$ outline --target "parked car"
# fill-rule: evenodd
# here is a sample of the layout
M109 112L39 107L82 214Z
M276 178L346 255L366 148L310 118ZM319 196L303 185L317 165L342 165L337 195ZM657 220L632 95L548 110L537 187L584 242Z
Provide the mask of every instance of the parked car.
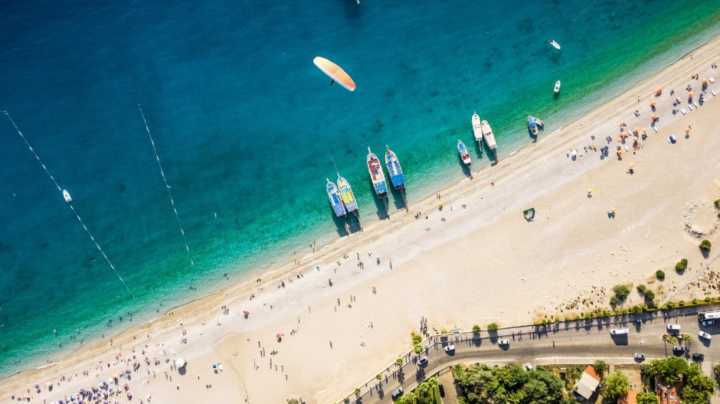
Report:
M425 356L421 356L418 360L417 362L418 366L423 368L427 366L429 361L428 362L428 358Z
M629 329L627 328L615 328L610 330L610 335L614 336L627 335L629 334Z
M403 395L404 391L402 388L403 387L399 387L395 389L394 389L391 394L391 397L393 401L396 401Z
M645 361L645 354L643 353L637 352L639 353L634 353L633 357L636 362L640 363L644 361Z
M453 344L449 344L444 347L444 351L448 354L451 355L455 353L455 345Z
M499 338L497 342L499 346L503 347L507 347L510 345L510 341L508 339L504 338Z
M675 356L680 356L684 354L685 352L685 348L681 346L675 345L677 346L673 346L672 351Z
M704 354L697 352L695 353L693 353L691 357L693 361L698 362L702 362L704 359Z
M681 326L678 324L667 324L666 328L669 334L675 334L680 333L681 329Z
M711 341L712 337L713 336L709 333L705 331L700 330L698 333L699 338L703 339L707 341Z

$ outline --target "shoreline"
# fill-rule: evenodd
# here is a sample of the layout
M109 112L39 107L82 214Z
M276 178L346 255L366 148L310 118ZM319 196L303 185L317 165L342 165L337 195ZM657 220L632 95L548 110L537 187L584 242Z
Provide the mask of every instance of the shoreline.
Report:
M71 367L85 360L121 346L134 344L137 337L151 331L157 336L174 330L177 318L188 318L194 323L210 320L220 305L227 301L237 302L259 289L278 282L290 276L309 271L311 267L350 253L360 245L367 245L396 232L406 224L417 221L411 214L419 211L425 213L435 211L438 203L434 194L439 192L442 196L442 204L450 205L472 194L478 194L493 187L487 181L478 178L488 177L495 182L501 182L511 176L516 176L528 170L531 164L548 157L543 153L559 151L577 141L577 134L573 133L573 129L581 129L608 111L622 111L634 105L634 98L629 95L636 88L645 88L644 99L651 95L647 90L656 86L657 77L667 73L675 66L692 59L693 55L718 45L720 38L716 37L700 45L669 65L661 68L648 78L632 84L630 89L553 131L542 135L537 145L527 144L511 152L494 167L486 167L474 172L478 179L474 180L462 179L438 191L434 191L411 206L411 210L406 213L396 213L391 220L374 221L367 226L364 232L345 238L338 239L320 248L316 253L302 254L299 263L288 262L263 272L261 284L256 284L251 280L257 273L251 270L239 280L233 281L233 285L223 287L204 296L169 309L158 317L148 322L132 326L110 338L92 341L83 346L61 354L62 358L41 368L22 370L2 378L0 391L4 390L17 379L66 366ZM113 348L108 347L108 339L113 340ZM470 189L462 189L470 183L474 184Z

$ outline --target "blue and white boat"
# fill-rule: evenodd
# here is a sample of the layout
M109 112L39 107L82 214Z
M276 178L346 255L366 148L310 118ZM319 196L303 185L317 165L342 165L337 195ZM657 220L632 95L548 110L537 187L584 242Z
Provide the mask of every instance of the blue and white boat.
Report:
M377 156L373 153L368 146L367 164L368 170L374 190L377 196L382 197L386 196L387 192L387 187L384 174L381 163Z
M331 206L337 218L345 216L347 212L343 203L340 197L338 189L335 183L326 178L326 190L329 200Z
M538 136L540 131L544 130L544 122L541 120L533 116L528 116L528 129L531 135L536 137Z
M464 165L469 166L471 165L471 158L468 150L465 144L461 140L457 140L457 149L461 160Z
M403 171L400 163L395 153L386 145L385 162L391 182L394 188L399 191L403 191L405 187L405 179Z

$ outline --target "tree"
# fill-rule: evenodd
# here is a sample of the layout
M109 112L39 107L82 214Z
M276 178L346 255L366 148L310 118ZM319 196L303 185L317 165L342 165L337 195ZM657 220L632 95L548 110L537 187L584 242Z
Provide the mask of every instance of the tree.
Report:
M681 394L684 403L708 403L714 391L714 384L711 378L703 374L698 364L691 364L688 368L685 377L685 383L682 389Z
M651 379L656 378L665 385L673 385L683 380L684 375L688 373L688 364L685 359L677 357L669 357L662 359L654 360L646 364L641 367L642 374Z
M703 240L702 240L699 246L700 249L702 253L706 256L710 253L711 247L712 245L710 241L706 239L705 239Z
M596 360L593 365L594 368L598 374L602 379L603 375L607 369L607 363L601 360Z
M655 294L652 290L648 289L645 291L644 298L645 304L649 307L654 307L655 305L655 301L654 303L655 298Z
M630 385L628 380L625 374L615 371L607 376L604 380L603 393L604 398L613 402L617 401L617 399L626 395L629 389Z
M657 270L655 274L657 280L662 281L665 279L665 275L664 271L660 270Z
M656 394L652 392L642 392L637 395L637 403L640 404L658 404L658 399Z
M688 261L686 258L683 258L675 264L675 269L678 274L683 274L686 269L687 269Z
M501 367L492 367L482 364L475 364L468 367L458 366L453 367L453 375L460 392L461 403L485 403L546 404L565 403L564 396L564 387L562 381L549 371L542 369L526 370L522 367L514 364Z
M480 325L475 324L474 326L473 324L472 330L473 334L480 334L481 330L481 329Z
M497 332L497 331L499 328L498 324L494 322L491 323L487 325L487 330L490 332Z
M647 290L647 287L643 284L641 284L636 287L637 291L640 296L644 296Z
M628 285L620 284L613 287L614 296L618 304L623 304L626 300L630 293L631 289L630 289L632 285Z
M431 378L419 384L413 391L402 396L397 402L399 404L442 404L442 400L441 400L438 382L436 378Z
M720 385L720 362L713 367L713 374L718 385Z
M422 338L420 335L413 331L412 333L411 331L411 341L413 348L414 354L418 354L422 353L423 349L422 344Z

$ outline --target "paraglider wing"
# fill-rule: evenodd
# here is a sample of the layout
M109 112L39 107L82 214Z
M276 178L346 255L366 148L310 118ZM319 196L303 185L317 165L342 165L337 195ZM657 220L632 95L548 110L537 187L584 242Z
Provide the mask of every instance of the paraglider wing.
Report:
M333 62L325 58L319 56L312 59L315 66L328 76L335 82L339 84L349 91L353 92L356 88L356 85L352 78L339 66Z

